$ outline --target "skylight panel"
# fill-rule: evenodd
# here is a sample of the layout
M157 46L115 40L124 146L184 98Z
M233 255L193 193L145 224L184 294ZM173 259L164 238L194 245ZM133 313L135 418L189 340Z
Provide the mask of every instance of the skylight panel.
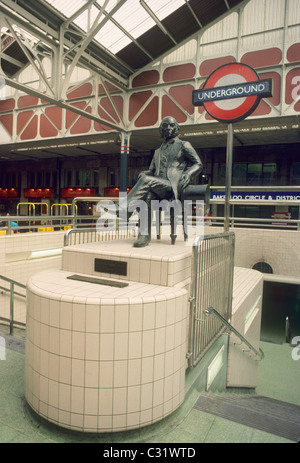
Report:
M89 11L88 10L84 10L79 16L74 19L74 23L79 27L87 33L90 29L99 13L99 11L96 7L92 5ZM104 15L100 16L100 21L104 19Z
M117 4L119 0L109 0L108 4L107 4L105 9L106 9L107 12L110 12ZM105 0L97 0L96 4L97 3L101 8L105 3Z
M161 22L164 18L165 18L171 14L183 5L185 4L185 0L145 0L145 2Z
M80 7L86 3L86 1L84 0L46 0L47 2L48 3L60 12L67 18L70 18Z
M113 17L132 37L136 38L138 37L155 25L155 23L151 17L148 14L144 8L140 6L139 0L127 0L125 4L115 13Z
M117 53L121 49L131 42L131 39L115 25L110 21L104 25L99 32L95 37L95 40L99 42L103 46L113 53Z
M112 18L107 21L95 36L96 41L111 52L116 53L131 43L132 39L137 39L151 28L155 26L155 21L141 4L139 0L127 0L114 14ZM105 6L105 13L101 16L100 21L104 20L106 15L108 14L119 4L120 0L98 0L92 4L79 15L74 17L74 23L84 32L88 33L93 23L97 17L102 7ZM161 21L181 6L185 4L185 0L145 0L145 2L157 17ZM52 7L56 9L68 19L74 15L82 6L86 5L87 0L46 0Z

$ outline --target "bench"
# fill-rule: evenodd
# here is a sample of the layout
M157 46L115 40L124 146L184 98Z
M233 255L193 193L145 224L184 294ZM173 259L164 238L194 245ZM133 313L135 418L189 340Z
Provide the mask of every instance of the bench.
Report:
M190 185L186 187L183 191L180 199L182 208L182 222L184 234L184 240L187 241L188 237L187 231L184 226L186 218L185 219L186 208L184 207L185 201L188 201L194 203L197 201L203 201L207 205L210 201L210 189L209 185L205 184L206 185ZM171 240L171 244L175 244L176 238L177 218L177 214L174 213L174 207L170 207L170 217L171 235L170 233ZM161 239L161 208L156 213L156 229L157 239Z

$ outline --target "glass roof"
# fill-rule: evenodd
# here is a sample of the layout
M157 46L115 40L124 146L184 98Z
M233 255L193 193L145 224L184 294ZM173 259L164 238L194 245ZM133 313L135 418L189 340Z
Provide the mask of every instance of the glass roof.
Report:
M99 25L103 20L103 25L95 36L95 40L111 52L115 54L155 25L157 20L161 21L187 2L183 0L96 0L44 0L68 19L73 17L73 22L85 32L89 32L96 18ZM114 14L110 15L115 7ZM84 7L83 11L79 10Z

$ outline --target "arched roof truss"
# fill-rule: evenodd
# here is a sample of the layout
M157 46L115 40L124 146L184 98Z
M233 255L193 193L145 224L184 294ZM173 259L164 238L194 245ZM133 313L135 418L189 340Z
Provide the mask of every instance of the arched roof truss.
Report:
M32 106L37 106L37 100L42 111L51 106L57 107L105 126L106 130L111 129L125 130L129 124L120 107L120 96L122 100L122 108L127 105L132 76L141 69L150 65L165 54L178 47L193 35L247 1L242 0L174 0L170 1L152 0L77 0L63 2L59 0L3 0L0 5L1 51L1 75L7 85L33 97ZM74 76L80 74L79 70L86 71L84 80L76 80ZM33 79L24 79L24 69ZM89 89L89 93L83 95L81 88ZM105 105L100 104L104 97Z

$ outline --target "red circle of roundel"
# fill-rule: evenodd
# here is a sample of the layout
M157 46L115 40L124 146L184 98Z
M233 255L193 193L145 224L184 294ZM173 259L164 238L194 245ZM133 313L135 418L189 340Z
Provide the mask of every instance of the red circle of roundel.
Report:
M255 95L242 98L244 101L238 106L233 109L223 109L216 105L215 101L211 101L202 103L206 110L213 118L222 122L236 122L242 120L251 114L257 107L260 101L260 96ZM233 62L235 63L229 63L221 66L211 73L204 84L203 89L208 88L215 88L216 83L223 77L233 74L241 76L246 82L250 82L259 81L260 79L256 71L246 64L239 63Z

